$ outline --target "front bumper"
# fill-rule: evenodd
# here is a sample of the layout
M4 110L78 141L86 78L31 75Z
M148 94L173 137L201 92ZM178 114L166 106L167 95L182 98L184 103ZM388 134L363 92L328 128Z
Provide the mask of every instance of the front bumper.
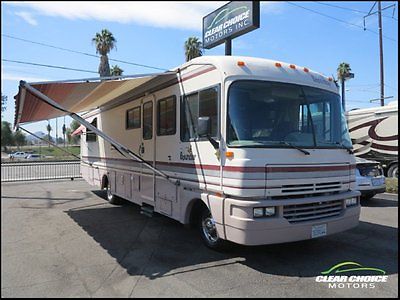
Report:
M327 235L333 234L347 230L357 226L359 221L360 208L359 204L356 206L345 208L345 199L355 197L359 197L360 193L357 190L348 192L326 196L281 200L270 200L250 201L227 198L225 200L224 214L225 218L224 235L227 240L240 244L247 245L260 245L280 243L297 241L310 239L313 225L327 224ZM283 216L284 206L291 205L299 205L311 203L320 203L322 204L338 200L342 200L342 209L339 215L332 217L325 217L313 220L295 223L291 223ZM276 215L272 217L260 218L253 218L253 208L263 206L275 206L277 211Z
M372 195L380 193L384 193L386 190L386 184L382 184L384 185L375 186L369 185L358 185L357 188L361 193L362 196L368 195Z

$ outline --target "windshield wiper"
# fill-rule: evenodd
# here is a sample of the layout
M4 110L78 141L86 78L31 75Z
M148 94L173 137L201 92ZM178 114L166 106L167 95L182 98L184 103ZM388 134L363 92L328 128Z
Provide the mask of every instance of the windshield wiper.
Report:
M307 151L288 142L283 141L283 142L280 143L283 144L284 144L291 147L292 148L296 149L300 151L306 155L310 155L310 152Z

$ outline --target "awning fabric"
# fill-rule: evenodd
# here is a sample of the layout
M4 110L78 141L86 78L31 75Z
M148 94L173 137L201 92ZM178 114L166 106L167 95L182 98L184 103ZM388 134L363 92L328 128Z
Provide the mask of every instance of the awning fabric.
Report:
M171 81L177 81L177 76L176 72L161 73L135 76L130 76L126 78L114 80L105 80L101 81L97 79L91 82L86 79L70 81L56 82L33 83L29 84L32 87L50 98L65 108L68 112L79 113L92 110L117 101L127 101L133 97L140 96L142 91L148 91ZM16 106L14 126L18 126L18 124L46 120L66 115L67 114L51 106L43 101L23 86L25 85L20 85L18 94L14 97Z

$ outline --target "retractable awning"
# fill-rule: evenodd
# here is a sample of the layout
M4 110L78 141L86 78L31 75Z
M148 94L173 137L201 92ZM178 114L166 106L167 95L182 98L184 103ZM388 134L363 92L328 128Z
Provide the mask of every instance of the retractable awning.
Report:
M114 77L109 80L101 80L98 78L64 81L60 81L33 83L29 83L28 85L53 100L66 110L64 111L60 110L42 100L30 90L26 88L26 83L21 81L18 94L14 97L16 106L14 127L22 123L34 122L51 119L72 113L79 113L102 107L107 105L119 103L139 97L147 91L150 91L173 81L177 81L177 72L164 72L166 73L145 74L129 76Z
M111 105L116 105L124 103L156 90L170 85L178 81L177 72L167 72L163 73L120 77L107 80L104 78L97 78L92 81L88 79L84 80L58 82L36 83L28 83L21 81L19 87L19 92L15 97L16 101L15 124L16 128L22 123L38 121L49 119L65 115L69 115L73 119L79 122L83 127L87 128L114 146L117 151L122 155L138 161L148 168L175 185L180 185L179 180L172 179L164 173L119 142L78 115L78 113Z

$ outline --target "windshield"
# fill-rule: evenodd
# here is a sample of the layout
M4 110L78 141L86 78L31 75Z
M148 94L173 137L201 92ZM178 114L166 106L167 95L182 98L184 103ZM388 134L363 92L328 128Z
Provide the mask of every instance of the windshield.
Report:
M333 147L352 148L345 118L341 108L339 95L320 89L292 84L252 80L250 81L236 81L230 86L228 98L228 145L234 147L268 147L272 146L287 147L288 143L299 147L310 148L329 148Z

